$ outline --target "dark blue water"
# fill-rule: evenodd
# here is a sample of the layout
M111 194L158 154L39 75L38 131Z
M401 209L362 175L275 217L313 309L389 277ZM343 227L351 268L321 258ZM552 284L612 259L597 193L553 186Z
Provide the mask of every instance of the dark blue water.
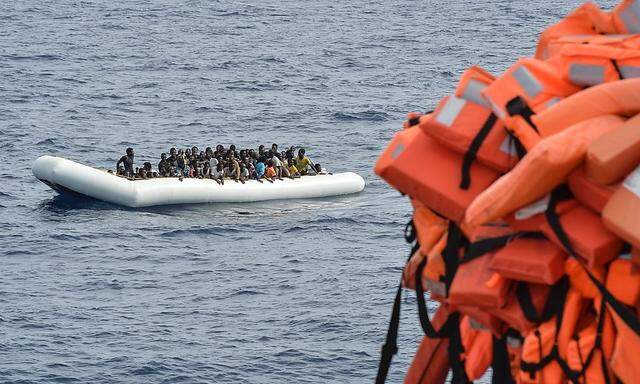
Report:
M0 382L368 383L373 380L397 282L408 249L400 235L410 211L407 201L372 174L372 165L408 110L427 110L453 86L460 72L476 63L498 74L519 57L533 54L536 33L580 3L576 1L537 2L525 1L265 1L246 3L223 1L42 1L4 1L0 15ZM361 194L340 198L238 205L201 205L129 210L98 202L62 200L31 175L31 162L40 155L53 154L100 166L112 166L126 146L134 146L142 163L172 146L231 144L247 146L274 142L307 146L311 158L334 171L355 170L367 179L367 189ZM411 293L406 295L399 350L389 382L400 383L420 336Z

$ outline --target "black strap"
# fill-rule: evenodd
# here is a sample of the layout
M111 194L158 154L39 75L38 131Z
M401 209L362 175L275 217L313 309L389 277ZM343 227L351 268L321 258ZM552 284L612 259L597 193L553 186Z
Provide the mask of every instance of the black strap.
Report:
M469 244L463 257L459 261L459 265L467 262L503 247L516 238L544 238L544 236L541 232L533 231L523 231L511 234L490 238L482 239Z
M515 292L518 303L526 319L533 323L537 324L550 320L557 312L559 307L563 305L563 300L562 298L568 289L569 283L565 275L553 285L550 291L542 311L539 315L532 299L528 284L520 281L516 286L516 290Z
M545 214L549 225L567 252L578 261L587 274L589 278L601 293L603 298L616 313L624 322L628 326L633 330L635 334L640 336L640 321L636 315L614 297L606 288L589 270L578 256L570 242L567 234L561 224L558 216L555 211L555 207L558 202L560 193L555 190L551 193L551 197Z
M419 124L420 120L420 116L416 117L415 117L408 120L408 126L411 127L415 125Z
M535 114L523 98L519 96L514 97L514 98L507 102L506 109L510 116L518 115L522 116L529 125L538 133L539 132L536 126L533 122L531 117Z
M404 233L404 237L406 242L408 243L412 243L416 240L417 236L417 230L416 230L413 218L405 225Z
M459 187L465 190L469 188L471 182L470 169L477 156L478 151L497 121L497 116L493 113L491 113L484 123L483 125L474 138L464 155L461 172L461 181Z
M422 275L427 262L426 256L417 267L414 279L415 279L415 286L419 318L421 326L425 335L430 338L443 338L448 336L453 325L452 324L456 319L450 315L446 321L439 330L435 329L428 315L428 312L424 295L424 290L422 282Z
M468 245L468 241L461 230L454 221L450 221L448 226L447 241L446 245L442 253L443 260L445 265L445 275L443 279L445 285L447 296L448 296L449 289L457 270L459 263L459 253L460 249Z
M612 59L611 58L611 62L620 80L623 80L624 78L623 74L622 73L616 60Z
M460 322L460 315L457 311L449 315L449 319L451 320L451 325L449 335L449 343L448 347L450 364L452 373L451 384L465 384L472 383L469 379L464 368L464 360L462 360L462 355L465 351L462 343L459 324Z
M386 380L393 356L397 353L398 349L397 344L398 333L400 318L402 287L402 282L403 278L401 277L396 293L392 310L391 318L389 324L385 341L381 349L381 355L376 380L376 384L383 384ZM415 239L415 227L412 219L405 228L405 239ZM419 249L419 243L416 241L411 250L407 262L411 259L412 255ZM412 235L406 235L408 232ZM407 231L410 227L411 231Z
M493 335L492 362L491 366L493 371L491 384L515 384L515 381L512 376L511 372L510 361L507 346L507 334L499 338Z

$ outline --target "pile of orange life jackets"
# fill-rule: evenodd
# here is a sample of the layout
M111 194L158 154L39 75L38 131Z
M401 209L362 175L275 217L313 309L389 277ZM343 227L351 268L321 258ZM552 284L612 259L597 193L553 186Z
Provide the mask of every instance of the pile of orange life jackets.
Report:
M541 34L534 58L521 58L498 78L475 65L464 72L455 90L443 98L431 113L409 113L402 127L379 158L374 171L390 185L410 198L415 211L404 236L413 246L398 288L376 382L384 382L397 345L402 290L416 290L418 316L424 335L405 379L405 383L444 383L448 376L454 383L473 382L492 368L492 383L640 383L640 85L640 0L624 0L609 13L588 2ZM425 295L439 306L434 315L428 312Z

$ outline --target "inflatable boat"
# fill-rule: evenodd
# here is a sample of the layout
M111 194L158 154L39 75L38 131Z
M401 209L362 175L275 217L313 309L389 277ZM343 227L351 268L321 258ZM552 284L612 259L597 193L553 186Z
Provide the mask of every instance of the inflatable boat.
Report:
M91 167L59 157L43 156L34 161L32 170L35 177L60 193L81 195L116 204L134 208L160 205L202 203L236 203L264 201L268 200L313 198L343 195L360 192L364 189L365 181L361 176L351 172L339 173L330 175L304 176L300 178L277 180L272 183L265 181L261 183L255 180L250 180L243 184L228 179L223 186L210 179L155 178L142 180L131 180L117 176L104 170Z

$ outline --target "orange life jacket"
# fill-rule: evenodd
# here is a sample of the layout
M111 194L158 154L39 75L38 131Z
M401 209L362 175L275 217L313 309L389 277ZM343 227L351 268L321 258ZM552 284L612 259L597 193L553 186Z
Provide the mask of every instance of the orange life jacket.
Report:
M401 137L397 134L376 164L375 171L396 189L420 201L434 211L452 220L459 221L463 218L466 208L477 195L486 188L499 176L497 172L477 163L471 165L470 172L473 182L468 189L461 189L457 178L451 176L459 173L462 165L462 156L440 145L427 135L420 131L416 133L412 132L415 128L411 128L402 132L411 132L408 141L406 136Z
M483 70L477 67L473 67L464 73L456 91L456 96L446 96L439 104L430 119L421 119L421 127L424 131L442 144L455 151L465 155L465 164L477 160L481 163L502 172L506 172L518 161L515 141L510 137L502 124L492 112L489 105L480 93L494 80Z
M402 178L402 174L393 166L396 158L406 150L414 141L416 137L421 134L420 129L416 126L402 130L396 133L389 144L380 156L375 166L374 171L377 174L392 186L397 183Z
M475 329L481 329L486 330L497 336L502 335L505 325L501 320L487 312L486 310L476 306L470 305L455 305L455 310L468 317L472 325Z
M612 17L614 25L618 33L640 33L640 4L635 0L624 0L616 6L612 12Z
M640 93L636 91L640 85L640 78L610 82L588 88L564 99L551 107L531 117L541 136L546 137L553 135L580 122L597 116L608 115L633 116L640 112Z
M588 177L598 183L604 185L619 181L631 172L640 162L640 115L636 115L616 129L604 134L589 145L585 162L586 173Z
M518 302L516 295L515 290L511 290L507 297L507 302L503 307L499 308L488 309L487 312L492 316L502 321L510 327L525 335L529 333L536 325L533 321L527 319L523 312L522 308ZM549 286L540 284L528 284L528 288L534 308L539 315L542 311L549 297L550 290Z
M570 280L571 286L578 290L583 297L587 298L596 299L600 294L597 288L589 278L586 272L577 260L573 258L568 258L565 262L565 272ZM606 270L604 265L595 265L588 268L598 281L604 282L604 278L606 274Z
M625 254L620 256L610 263L606 283L606 287L617 300L629 306L636 306L640 299L640 271L634 270L631 258L631 254Z
M439 241L446 230L447 226L447 221L434 213L430 209L423 205L420 205L418 209L414 209L413 218L413 222L417 235L417 239L423 251L428 252Z
M465 220L470 226L475 226L495 220L539 199L563 182L570 173L583 159L589 144L596 138L622 124L623 120L616 116L608 115L584 121L571 127L560 133L542 140L510 171L477 196L467 209Z
M585 207L580 205L560 216L560 223L567 234L572 245L578 255L585 259L589 266L603 265L616 258L622 248L623 244L621 240L605 228L598 215ZM563 246L561 242L558 238L549 224L545 223L541 228L548 238L559 246Z
M633 331L614 311L609 311L613 318L617 333L614 349L610 360L610 365L616 376L625 383L635 383L640 377L640 364L638 364L638 356L640 352L640 336Z
M509 281L493 273L488 267L494 254L488 253L459 266L456 273L450 288L448 298L450 304L454 306L461 305L472 305L483 308L501 308L505 303L509 286Z
M600 45L582 44L567 45L556 55L549 60L558 70L566 81L576 85L588 87L612 81L616 81L640 76L640 51L636 50Z
M522 237L517 238L495 253L489 265L489 269L508 279L551 285L558 281L564 274L564 263L567 255L563 250L544 238L530 238Z
M431 338L424 336L404 379L404 384L432 384L445 383L449 366L449 359L447 351L449 340L446 338ZM435 314L432 320L434 327L439 328L443 326L449 314L448 307L442 304Z
M481 378L491 364L493 343L492 335L491 331L473 329L470 318L467 316L462 318L460 325L460 332L463 348L464 346L464 365L466 374L470 380L475 380Z
M632 256L631 260L635 267L634 271L640 271L640 250L634 248L633 250L632 248Z
M540 35L536 50L535 57L538 59L547 59L550 55L548 51L548 46L555 40L567 35L596 35L602 33L614 33L614 28L612 18L609 14L601 10L593 3L587 2L575 10L560 21L544 30Z
M585 324L574 336L568 343L565 360L569 368L576 373L582 373L577 378L577 382L583 384L590 384L607 383L605 376L609 374L606 364L606 360L603 360L603 352L597 345L597 340L598 334L596 317L590 316L580 322Z
M579 45L595 45L607 47L619 48L633 50L638 50L640 47L640 36L636 34L596 35L589 35L582 34L578 35L568 35L560 37L550 42L547 48L548 55L547 59L551 58L552 62L554 60L554 56L560 54L565 47Z
M486 107L490 107L489 103L482 97L481 92L486 86L495 80L494 76L479 66L472 66L462 74L454 93L456 97L461 98Z
M602 212L606 204L613 194L619 187L619 185L601 185L589 179L586 175L583 167L579 167L569 175L568 181L568 185L575 198L583 205L598 213Z
M543 323L525 337L522 350L522 364L539 364L544 361L552 352L556 339L556 321L555 318ZM517 379L519 384L560 384L564 383L564 375L561 367L556 360L551 359L547 364L535 371L529 372L522 368Z
M626 178L621 187L612 196L605 207L602 213L603 221L607 228L617 235L631 244L636 248L640 248L640 213L640 179L640 165Z
M482 91L483 96L489 101L495 114L504 122L506 127L513 132L527 149L531 149L537 142L539 134L530 119L532 114L541 112L568 96L580 90L580 88L563 80L554 67L548 63L540 60L525 58L520 60L499 78Z
M550 195L546 195L546 196L528 205L521 208L505 217L504 219L514 231L518 231L522 232L527 231L539 231L541 225L543 225L546 221L545 213L548 208L548 206L550 199ZM573 199L566 199L558 203L555 208L555 212L559 215L564 213L575 207L578 203Z

